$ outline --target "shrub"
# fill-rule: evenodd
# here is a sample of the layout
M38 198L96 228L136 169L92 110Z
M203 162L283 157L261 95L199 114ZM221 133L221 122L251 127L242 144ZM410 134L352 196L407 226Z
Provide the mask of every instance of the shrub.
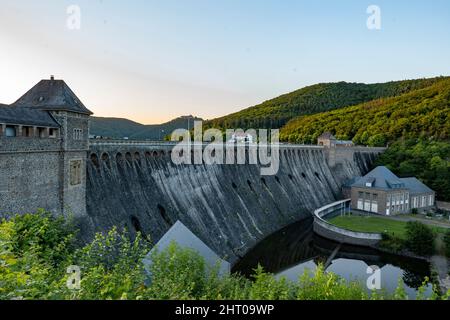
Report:
M392 252L399 252L405 248L405 241L402 239L392 234L392 235L385 232L383 233L382 234L382 239L380 243L379 244L381 248L388 250Z
M144 285L145 275L142 260L149 251L150 247L148 243L142 240L139 232L134 240L130 240L130 236L125 230L120 234L115 227L106 234L98 233L92 242L74 253L73 264L81 267L81 289L77 291L73 291L71 298L87 300L95 299L137 299L142 297L145 288Z
M40 212L35 215L20 216L0 221L0 299L177 299L228 299L232 300L265 299L308 299L312 300L363 299L370 298L366 290L358 281L348 281L330 272L326 272L321 264L313 273L307 270L296 283L266 272L260 266L256 269L252 279L245 278L237 274L219 276L218 267L208 267L202 257L191 249L184 249L173 243L165 250L152 253L151 280L149 286L144 285L147 276L144 270L143 258L151 248L139 235L132 241L126 232L118 232L115 228L105 234L98 234L91 243L81 248L75 249L72 243L73 235L62 219L56 218L47 213ZM79 290L69 290L66 285L67 275L66 270L69 265L79 265L81 269L81 286ZM390 297L384 293L372 293L370 299L384 299ZM395 293L394 298L401 299L408 298L400 287ZM440 297L434 294L435 299Z
M409 221L406 225L406 244L409 249L415 253L421 255L430 255L433 253L434 237L435 239L432 229L422 223L415 221Z
M49 213L41 210L34 214L17 215L8 220L2 219L0 225L0 299L41 299L60 298L58 289L60 280L64 275L64 270L60 267L65 265L75 248L74 241L74 229L61 218L55 218Z
M450 257L450 230L447 230L446 234L444 236L444 241L446 253L447 257Z

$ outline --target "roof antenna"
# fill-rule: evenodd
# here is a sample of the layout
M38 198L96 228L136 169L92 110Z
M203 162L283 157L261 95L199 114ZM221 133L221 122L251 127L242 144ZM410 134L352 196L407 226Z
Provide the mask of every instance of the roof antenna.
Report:
M50 77L50 81L51 79L53 82L54 78L54 75L51 75Z

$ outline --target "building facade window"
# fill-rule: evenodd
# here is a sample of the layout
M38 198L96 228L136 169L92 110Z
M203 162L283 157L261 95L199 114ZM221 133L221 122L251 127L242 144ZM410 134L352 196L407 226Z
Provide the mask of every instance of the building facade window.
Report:
M22 129L22 135L25 137L33 137L34 131L33 127L27 126L23 126Z
M56 138L57 136L57 129L51 128L49 130L49 137L52 138Z
M71 161L70 162L70 170L69 174L70 178L70 185L74 186L76 185L80 185L81 183L81 160L73 160Z
M371 212L376 213L378 213L378 195L376 194L372 194L372 199Z
M13 126L6 126L5 135L7 137L15 137L16 135L16 128Z
M371 194L369 193L365 193L364 210L365 211L370 212L371 210Z
M82 140L83 138L83 130L81 129L75 128L73 131L73 139L76 140Z
M433 195L429 195L429 206L434 206L434 196Z
M364 193L362 192L358 192L358 197L357 206L358 210L363 210L364 208L363 201L364 203Z

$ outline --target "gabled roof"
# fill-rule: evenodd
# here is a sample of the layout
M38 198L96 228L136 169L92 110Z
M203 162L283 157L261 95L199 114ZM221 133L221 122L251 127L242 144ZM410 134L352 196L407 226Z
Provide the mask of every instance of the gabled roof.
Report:
M49 80L42 80L32 88L14 103L13 106L53 111L67 111L91 115L93 113L86 108L83 104L63 80L54 80L53 78Z
M46 111L37 109L25 108L13 106L9 106L0 104L0 123L12 124L17 125L25 125L42 126L56 128L61 127L50 114Z
M331 132L324 132L323 134L318 137L318 139L336 139Z
M435 192L434 191L424 184L421 181L414 177L410 178L404 178L400 179L405 185L409 190L411 194L431 193Z
M379 166L374 169L367 174L363 177L357 180L351 187L366 187L366 183L372 183L372 188L390 190L396 188L405 188L404 183L393 173L385 166Z

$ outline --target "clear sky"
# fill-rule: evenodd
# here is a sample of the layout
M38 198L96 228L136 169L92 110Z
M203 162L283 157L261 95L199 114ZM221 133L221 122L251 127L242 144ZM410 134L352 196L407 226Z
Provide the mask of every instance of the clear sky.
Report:
M312 0L308 1L272 0L78 0L0 0L0 103L12 103L42 78L48 78L51 74L66 81L85 104L98 116L124 117L147 124L164 122L178 116L190 114L210 118L227 114L310 84L334 81L377 82L444 75L450 75L450 1L446 0L341 0ZM369 15L366 11L369 5L378 5L381 10L381 30L369 30L365 24ZM81 11L81 30L71 30L67 26L67 6L78 5Z

